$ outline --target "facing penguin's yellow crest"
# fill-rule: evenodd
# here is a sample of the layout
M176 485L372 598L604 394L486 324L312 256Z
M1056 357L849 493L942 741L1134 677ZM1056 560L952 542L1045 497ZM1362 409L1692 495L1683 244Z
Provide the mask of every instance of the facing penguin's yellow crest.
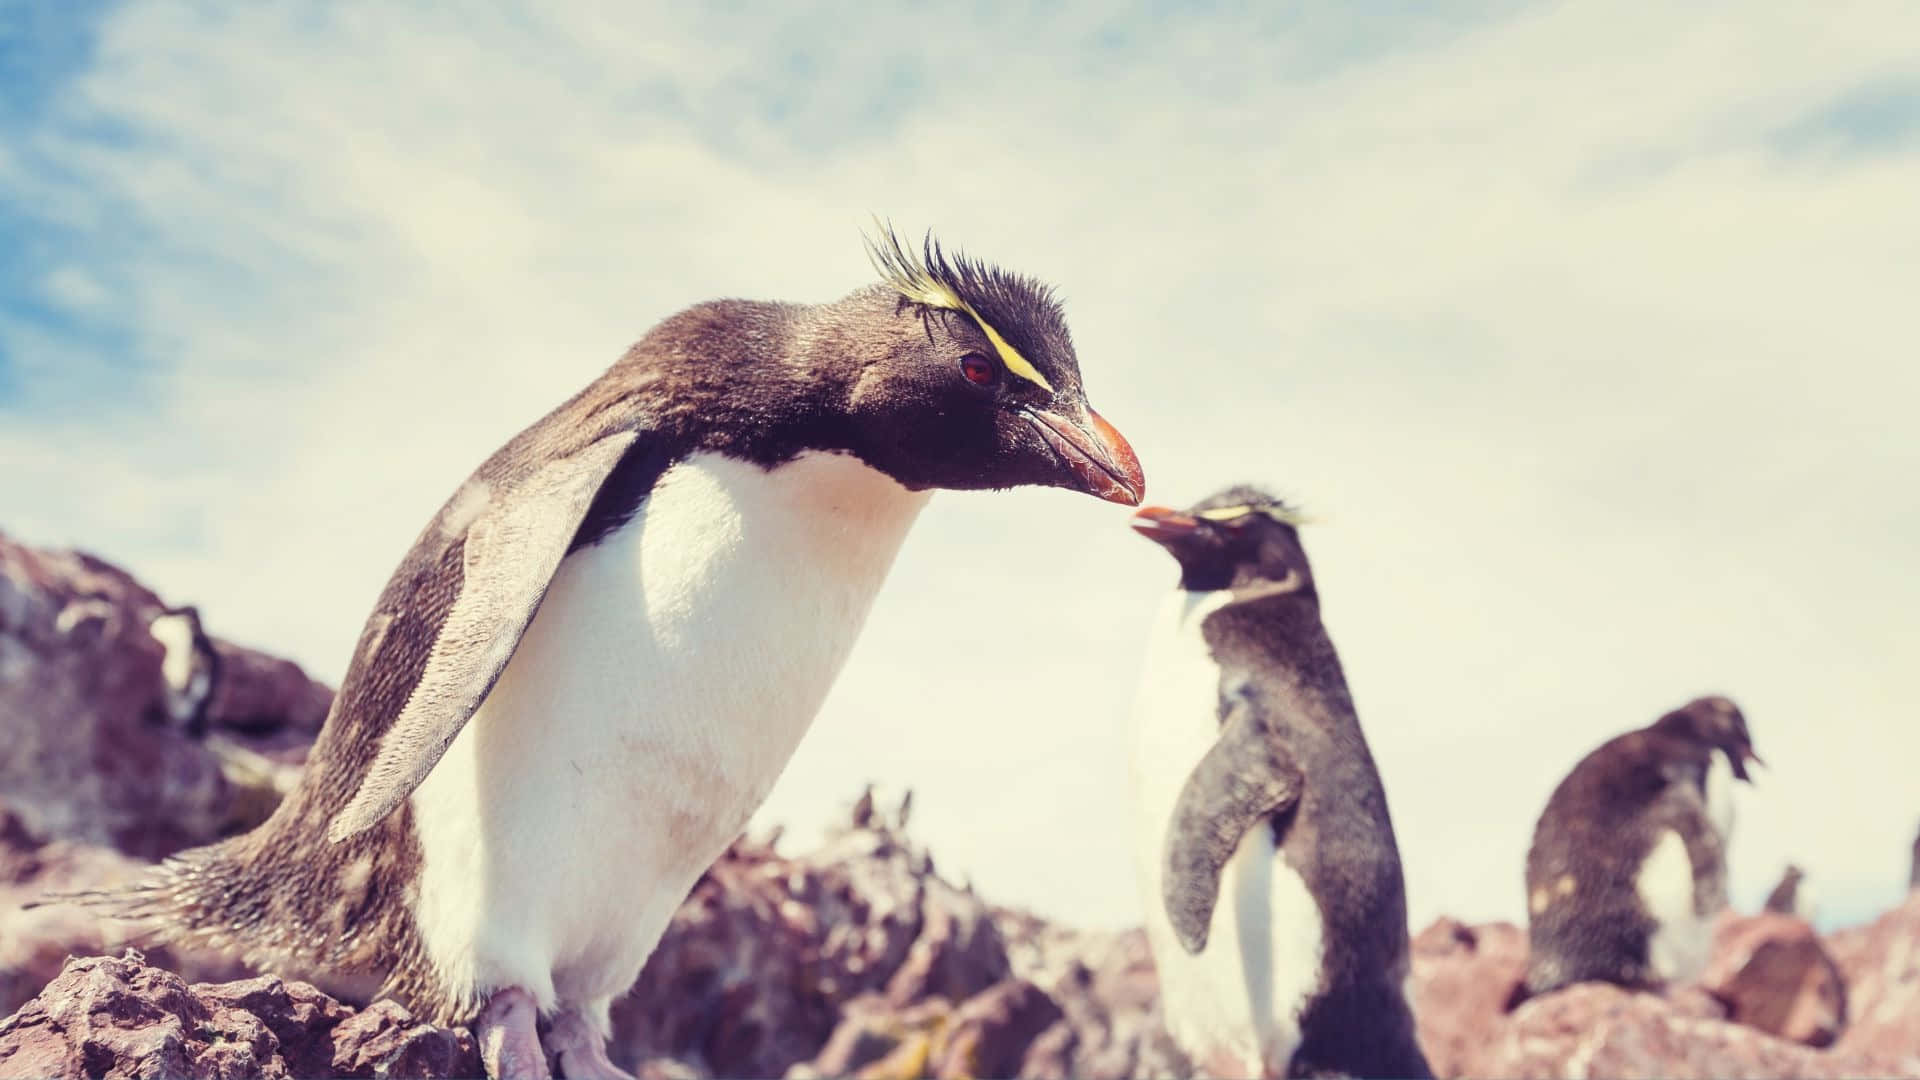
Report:
M879 239L863 235L870 261L885 283L911 302L933 308L960 312L971 318L987 337L1007 371L1052 393L1054 389L1047 379L972 306L952 288L938 280L929 269L925 258L917 257L902 246L890 227L875 216Z
M1312 523L1315 519L1294 508L1282 505L1266 506L1255 506L1243 504L1200 511L1196 516L1211 520L1224 522L1234 520L1252 513L1262 513L1280 523L1297 527Z

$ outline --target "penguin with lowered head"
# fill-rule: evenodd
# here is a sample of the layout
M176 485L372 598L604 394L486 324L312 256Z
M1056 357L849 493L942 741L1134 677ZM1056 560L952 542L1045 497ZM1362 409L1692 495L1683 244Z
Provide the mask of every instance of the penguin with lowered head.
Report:
M492 1076L548 1076L551 1059L568 1078L626 1076L608 1059L609 1004L630 987L695 880L741 831L791 756L847 655L908 530L934 490L1055 486L1137 506L1145 481L1133 449L1088 403L1063 310L1043 284L925 243L915 253L885 229L868 251L882 279L828 304L708 301L663 320L602 375L505 444L456 488L401 560L368 618L298 787L254 832L177 856L131 892L98 899L126 915L155 917L173 937L233 948L259 963L398 998L427 1019L474 1026Z
M1746 766L1759 763L1742 712L1726 697L1708 695L1669 712L1649 726L1611 739L1584 757L1554 790L1537 822L1525 869L1531 952L1524 986L1511 1003L1581 981L1605 981L1628 987L1651 988L1696 977L1710 957L1712 918L1728 905L1726 855L1733 824L1733 779L1752 783Z
M1181 512L1154 506L1137 512L1133 528L1166 549L1179 565L1179 578L1155 623L1135 708L1131 774L1136 806L1136 853L1165 1020L1171 1038L1204 1074L1221 1077L1345 1076L1430 1077L1405 994L1410 950L1402 870L1384 790L1359 723L1336 651L1321 621L1319 593L1297 531L1298 513L1263 490L1241 486L1220 492Z

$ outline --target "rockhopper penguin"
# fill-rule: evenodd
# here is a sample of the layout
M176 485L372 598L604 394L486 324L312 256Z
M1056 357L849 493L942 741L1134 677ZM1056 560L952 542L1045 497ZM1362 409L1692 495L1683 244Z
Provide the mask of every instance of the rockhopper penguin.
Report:
M1817 904L1813 895L1814 891L1806 879L1805 872L1798 865L1790 864L1784 869L1782 877L1764 901L1763 911L1793 915L1812 923L1817 915Z
M567 1077L622 1075L605 1056L610 1001L627 991L697 877L740 832L794 751L846 657L903 539L932 490L1053 485L1137 506L1145 480L1130 445L1089 406L1062 309L1041 284L964 257L947 257L930 238L914 253L885 229L868 250L884 280L823 306L726 300L700 304L660 322L603 375L507 443L456 489L402 559L368 619L298 789L254 832L174 858L118 907L125 915L158 917L179 937L230 947L277 969L355 976L439 1023L473 1023L492 1075L546 1076L551 1054Z
M1553 792L1537 824L1525 866L1531 953L1523 994L1532 996L1588 979L1645 988L1696 977L1710 957L1712 918L1728 905L1726 853L1733 823L1732 778L1751 783L1746 766L1759 763L1741 710L1723 696L1697 698L1642 729L1609 740L1583 758Z
M1132 766L1138 866L1167 1030L1197 1068L1217 1077L1323 1076L1430 1077L1403 988L1410 966L1403 874L1383 787L1359 724L1337 655L1321 621L1317 587L1296 530L1297 513L1254 487L1234 487L1181 512L1155 507L1137 512L1133 528L1164 547L1180 563L1180 578L1155 624L1135 708Z
M220 678L222 661L213 641L203 628L197 607L189 605L177 608L163 608L148 624L149 633L164 649L162 665L164 711L166 718L192 737L199 738L206 733L209 712Z

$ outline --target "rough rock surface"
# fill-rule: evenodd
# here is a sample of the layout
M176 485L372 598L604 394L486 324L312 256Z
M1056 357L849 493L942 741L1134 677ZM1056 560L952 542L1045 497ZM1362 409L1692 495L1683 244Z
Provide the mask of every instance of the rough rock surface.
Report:
M1507 922L1471 926L1452 919L1441 919L1414 936L1411 943L1410 1004L1415 1017L1417 1037L1438 1077L1468 1075L1487 1046L1493 1042L1506 1023L1505 1003L1524 979L1528 954L1527 931Z
M1913 890L1901 904L1865 926L1841 930L1826 937L1826 947L1845 977L1849 998L1849 1024L1832 1049L1837 1053L1861 1055L1875 1061L1888 1062L1905 1076L1920 1076L1920 890Z
M480 1061L471 1035L415 1023L403 1008L387 1000L357 1013L309 985L265 976L238 982L190 985L180 976L148 964L139 952L130 950L121 958L100 957L72 960L38 998L0 1024L0 1077L207 1077L211 1078L460 1077L480 1075Z
M223 671L210 704L206 738L193 739L164 719L163 647L147 627L164 606L156 595L124 572L86 553L32 549L0 535L0 746L0 792L27 832L42 839L63 838L111 846L127 854L151 859L251 827L265 817L292 776L283 767L298 760L329 708L332 693L289 662L215 640Z
M629 1069L672 1066L690 1076L828 1076L1069 1075L1094 1079L1135 1075L1138 1062L1167 1060L1141 1052L1141 1044L1164 1039L1151 1013L1151 965L1143 949L1116 952L1107 936L1066 934L1022 913L1001 911L938 876L928 855L911 844L897 822L872 813L870 807L814 853L781 858L768 843L738 842L702 879L679 911L632 994L616 1006L613 1059ZM1134 992L1111 1005L1098 998L1128 988Z
M1756 916L1723 919L1717 929L1713 959L1700 979L1701 985L1725 1007L1729 1020L1796 1042L1817 1047L1831 1046L1846 1024L1846 987L1841 973L1811 925L1796 916L1769 911Z
M0 1016L15 1011L60 973L68 955L118 954L125 946L141 944L141 926L101 918L73 905L24 906L51 890L91 888L128 880L149 865L105 847L62 840L42 842L28 834L17 815L0 805ZM216 953L149 948L146 955L154 964L182 974L193 981L223 981L252 973L243 966Z
M1718 984L1677 986L1660 995L1589 982L1530 999L1508 1014L1501 1007L1524 973L1526 933L1508 923L1470 927L1444 918L1414 937L1411 995L1421 1041L1439 1077L1811 1077L1920 1076L1920 901L1911 900L1870 926L1833 935L1823 944L1796 918L1773 915L1725 917L1716 928L1716 954L1705 976ZM1742 1006L1758 1010L1747 1017L1818 1027L1824 992L1819 960L1829 957L1844 977L1855 1021L1824 1051L1741 1022Z

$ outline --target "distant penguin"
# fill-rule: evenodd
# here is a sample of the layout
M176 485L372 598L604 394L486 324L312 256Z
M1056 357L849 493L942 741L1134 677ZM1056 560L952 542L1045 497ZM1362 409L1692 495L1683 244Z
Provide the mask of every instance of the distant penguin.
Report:
M1910 873L1910 889L1920 889L1920 832L1917 831L1913 846Z
M1651 726L1613 738L1583 758L1553 792L1536 825L1526 867L1530 954L1524 994L1540 994L1580 981L1601 980L1629 987L1648 987L1695 978L1710 956L1712 918L1727 905L1727 850L1733 822L1731 779L1751 782L1745 766L1758 763L1742 712L1728 698L1703 697L1664 715Z
M822 305L717 299L660 322L610 368L481 462L418 534L371 611L297 788L257 830L174 857L132 890L96 901L123 914L153 917L166 937L235 948L259 965L369 982L428 1020L473 1026L489 1074L543 1076L553 1055L569 1078L626 1076L606 1055L610 1004L630 988L688 890L740 833L789 760L840 670L907 533L933 491L1051 486L1138 506L1145 478L1128 442L1089 405L1063 310L1045 285L977 261L945 255L929 237L916 253L885 229L868 247L880 280ZM1072 546L1035 533L1026 550L1040 564ZM987 564L952 568L991 577Z
M163 699L168 720L196 739L205 733L209 712L221 672L221 659L210 636L205 633L197 608L190 606L164 609L148 623L149 634L165 649L162 663Z
M1155 507L1137 512L1133 528L1163 546L1180 564L1180 576L1154 627L1135 706L1132 763L1137 861L1167 1032L1201 1071L1216 1077L1348 1076L1430 1077L1405 994L1410 954L1403 874L1384 791L1352 703L1337 654L1321 622L1318 590L1295 527L1301 518L1279 500L1252 487L1234 487L1181 512Z
M1814 891L1806 879L1804 871L1797 865L1789 864L1784 871L1782 877L1768 895L1762 908L1769 912L1794 915L1811 923L1818 911L1813 895Z

